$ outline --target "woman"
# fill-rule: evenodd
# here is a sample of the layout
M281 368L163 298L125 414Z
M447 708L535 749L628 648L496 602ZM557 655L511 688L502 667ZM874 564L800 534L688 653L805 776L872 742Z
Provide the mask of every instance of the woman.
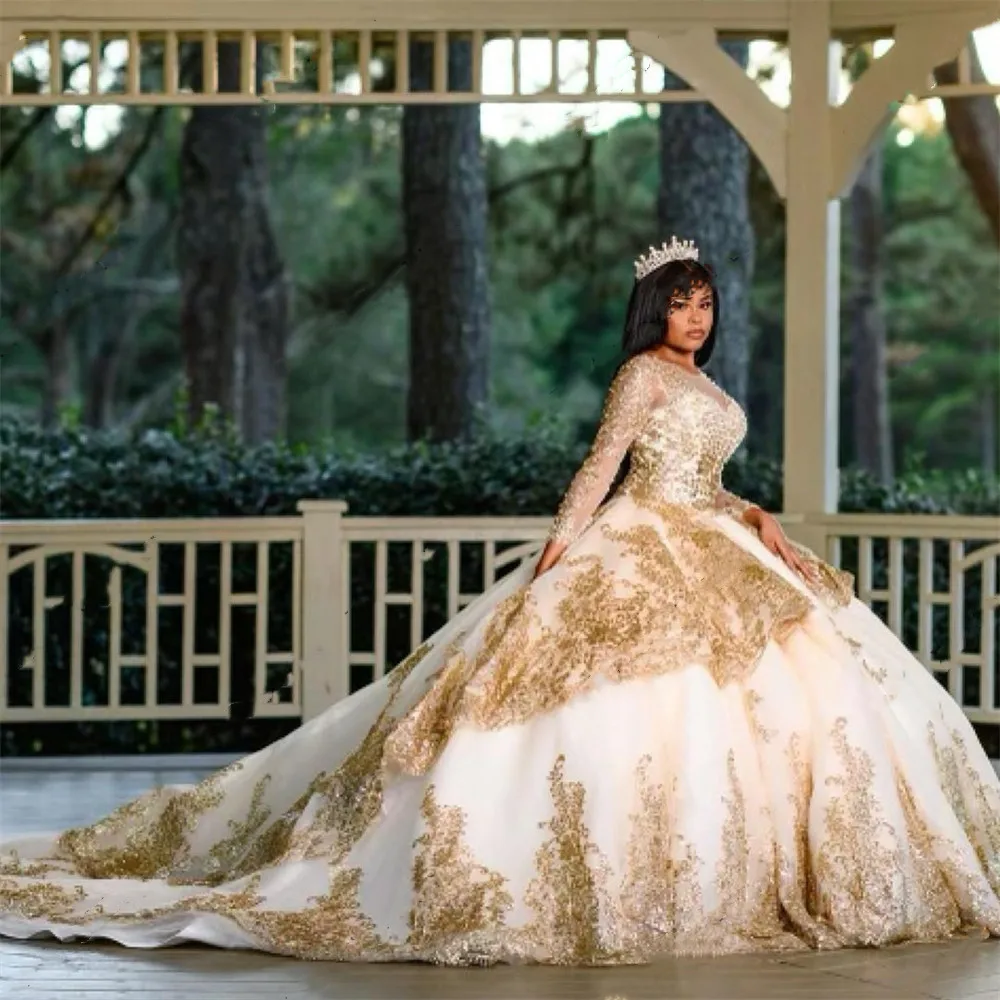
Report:
M788 541L772 516L722 490L719 472L746 432L741 408L699 371L715 345L719 299L693 245L673 241L639 260L625 331L626 361L614 378L594 447L567 491L541 559L499 582L389 674L278 742L193 786L155 790L92 826L6 845L0 888L0 934L104 937L142 948L189 940L330 960L420 960L459 964L520 960L580 964L641 962L658 955L874 945L948 936L968 927L1000 936L1000 784L963 713L921 665L851 592L851 579ZM626 453L629 473L609 501L600 506Z

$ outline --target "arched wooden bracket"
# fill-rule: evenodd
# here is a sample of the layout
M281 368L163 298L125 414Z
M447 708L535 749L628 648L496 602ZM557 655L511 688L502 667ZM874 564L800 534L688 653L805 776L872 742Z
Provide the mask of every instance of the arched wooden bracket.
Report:
M771 102L758 85L718 45L715 30L707 26L695 26L677 33L662 34L640 30L628 32L627 41L636 51L647 55L678 75L713 104L747 142L766 170L779 196L784 200L787 192L787 113Z
M843 105L832 110L830 197L835 198L846 196L872 145L878 138L893 114L892 104L913 92L919 92L935 67L954 58L972 31L983 24L981 13L956 11L943 16L916 18L904 22L896 29L894 47L873 63L860 78Z

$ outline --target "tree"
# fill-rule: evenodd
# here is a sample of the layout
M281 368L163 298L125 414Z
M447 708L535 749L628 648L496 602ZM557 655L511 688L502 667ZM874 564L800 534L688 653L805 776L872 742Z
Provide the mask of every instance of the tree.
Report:
M949 135L930 127L904 148L892 140L885 145L886 279L886 316L889 326L889 367L895 447L899 456L922 455L936 467L996 469L997 387L1000 383L1000 355L997 351L997 318L1000 314L1000 287L996 281L1000 258L991 230L968 186L957 182L962 173Z
M989 223L995 240L1000 244L1000 111L993 96L985 94L973 96L942 99L946 117L946 126L958 159L970 182L973 192ZM974 39L970 37L967 45L969 56L971 81L975 84L986 83L986 77L981 64ZM934 75L938 85L956 84L959 80L958 58L937 68Z
M4 250L3 320L20 334L20 345L8 357L37 355L44 362L40 377L19 367L25 380L40 382L38 414L42 423L51 427L64 409L75 404L79 352L89 347L78 331L86 323L98 293L95 272L108 270L104 258L109 245L130 225L136 202L142 200L139 167L159 134L163 108L134 114L135 129L108 141L102 149L89 150L83 140L86 127L86 110L68 127L59 126L51 115L33 114L28 118L12 107L1 123L13 136L0 155L4 175L3 204L4 229L0 235L0 249ZM38 80L15 77L20 90L38 90ZM118 287L119 302L128 301L129 286ZM74 68L66 66L67 80Z
M866 159L848 197L846 222L849 235L849 251L852 257L851 282L845 304L849 325L849 367L852 397L851 413L855 463L887 486L893 479L893 469L886 361L886 326L884 314L884 226L882 204L882 179L883 159L881 146L875 146Z
M286 351L290 321L290 298L284 265L270 221L265 110L261 107L229 106L199 106L192 109L185 128L181 153L181 199L177 246L182 298L180 328L191 420L197 421L207 406L214 405L234 423L245 440L257 443L284 431L286 401ZM218 43L219 92L238 92L240 76L240 44L226 41ZM195 60L193 74L200 76L200 61Z
M485 167L481 149L479 105L408 105L403 112L402 149L403 208L406 250L406 286L409 303L409 384L407 406L407 431L410 439L450 440L464 435L471 429L476 411L488 399L491 314L487 252L487 199ZM430 90L433 72L433 43L414 39L410 48L411 90ZM471 88L472 54L470 42L451 41L448 52L450 85L454 90Z
M189 109L128 108L109 130L93 132L89 108L47 116L19 141L33 110L4 106L0 111L0 218L0 403L4 412L34 418L46 408L51 419L79 416L94 425L163 427L171 422L184 368L178 332L182 298L174 242L182 195L179 171ZM485 142L490 213L491 343L505 361L491 370L490 420L508 430L530 433L536 419L553 415L582 440L590 434L615 363L634 253L656 236L660 130L656 117L642 111L602 133L572 128L539 141ZM290 335L288 436L297 443L369 450L400 442L406 435L408 317L402 204L401 107L275 106L264 116L271 178L270 217L296 290L295 324ZM905 147L896 141L903 123L892 125L883 147L884 299L894 457L899 466L922 454L937 469L990 468L996 457L998 249L945 130L928 117ZM785 211L765 173L753 160L751 195L755 249L748 452L780 458ZM846 464L854 463L854 401L846 362L842 405ZM849 210L844 207L845 332L856 267ZM42 339L56 319L62 324L62 342ZM57 269L82 245L67 275L56 281ZM351 72L350 50L334 61L345 76Z
M744 140L710 103L705 102L662 104L660 114L660 181L658 205L658 219L662 239L674 234L681 238L697 240L703 260L714 266L720 298L724 334L718 341L712 365L723 387L742 404L747 400L748 369L750 350L750 286L754 269L755 243L751 224L748 191L750 152ZM745 70L748 64L749 44L745 42L724 42L721 47ZM664 90L685 89L685 85L675 74L665 69Z
M849 368L852 397L850 410L855 463L887 486L893 479L892 441L889 408L886 345L887 332L884 312L885 228L883 201L884 137L880 137L869 152L847 199L846 225L851 266L849 273L849 292L844 305L848 320ZM857 80L871 64L873 53L869 44L861 44L847 54L847 67L852 79Z

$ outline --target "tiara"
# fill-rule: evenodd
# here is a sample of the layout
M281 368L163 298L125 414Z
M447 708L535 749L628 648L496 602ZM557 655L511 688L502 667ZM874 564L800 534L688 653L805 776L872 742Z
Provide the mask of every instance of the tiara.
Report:
M648 254L641 255L635 262L635 275L636 281L642 279L653 271L670 262L680 260L699 260L699 251L692 240L678 241L677 237L672 235L670 244L664 242L660 248L650 246Z

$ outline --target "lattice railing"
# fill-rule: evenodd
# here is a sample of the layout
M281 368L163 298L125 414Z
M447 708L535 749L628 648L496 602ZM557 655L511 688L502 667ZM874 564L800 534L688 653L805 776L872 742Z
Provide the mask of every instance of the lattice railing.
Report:
M0 69L0 101L23 105L91 104L192 104L272 102L280 104L463 103L522 102L566 103L620 101L645 103L705 100L696 90L663 90L663 67L628 47L624 30L453 30L449 31L367 30L278 31L248 28L207 30L203 27L123 30L117 26L102 29L85 25L42 30L25 28L18 51ZM931 77L914 99L1000 94L1000 83L973 79L968 45L958 54L958 79L940 86ZM218 44L229 42L240 55L237 79L220 81ZM16 66L42 81L41 89L15 87ZM413 45L423 46L426 67L418 74L411 73ZM493 72L482 72L488 56Z
M921 662L945 685L974 722L1000 723L1000 523L994 518L921 517L872 517L865 515L839 515L816 521L826 532L828 560L855 572L858 597L880 615L893 632L902 637Z
M0 613L7 634L0 646L0 722L257 717L313 717L338 698L380 677L505 573L538 551L549 524L545 518L348 518L336 502L306 502L301 517L120 522L8 522L0 525ZM859 597L874 609L942 682L974 721L1000 725L1000 518L835 515L788 521L788 530L856 574Z
M343 593L350 596L346 603L343 659L351 673L351 688L378 678L502 576L539 552L548 526L546 519L480 519L368 518L344 518L344 542L348 555L343 561Z
M0 647L0 718L6 721L55 721L135 718L152 719L229 718L232 711L234 673L247 679L254 717L301 715L300 661L302 527L299 519L5 524L0 549L0 608L4 609L7 640ZM235 657L233 631L245 611L249 637ZM272 600L272 583L286 588L281 602ZM283 612L278 642L273 634L277 609Z
M31 63L44 79L41 93L14 93L12 65L6 66L0 94L6 103L21 104L156 104L255 103L263 99L275 103L340 103L475 102L686 101L702 99L692 91L663 92L661 67L649 58L632 52L624 43L624 31L491 32L477 29L468 31L310 31L296 32L183 30L147 31L27 32L13 62ZM239 49L239 78L220 85L218 44L228 42ZM411 54L421 45L427 65L419 74L412 73ZM482 70L488 46L494 70L486 80Z

